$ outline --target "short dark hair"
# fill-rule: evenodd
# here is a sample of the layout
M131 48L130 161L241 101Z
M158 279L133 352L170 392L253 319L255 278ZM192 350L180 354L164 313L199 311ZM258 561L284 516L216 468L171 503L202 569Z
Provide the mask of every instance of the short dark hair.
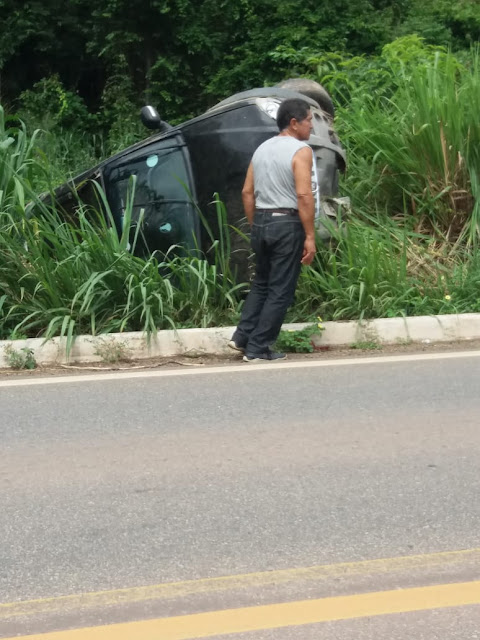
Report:
M282 131L289 126L291 119L294 118L299 122L303 121L308 115L311 106L304 100L295 98L290 99L287 99L282 102L278 110L276 119L279 130Z

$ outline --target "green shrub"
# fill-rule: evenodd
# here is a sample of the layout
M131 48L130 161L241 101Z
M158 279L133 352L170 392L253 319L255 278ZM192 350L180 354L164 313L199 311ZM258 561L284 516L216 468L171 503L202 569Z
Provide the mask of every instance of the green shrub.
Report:
M89 129L89 125L93 123L93 119L81 97L65 88L56 73L37 82L32 89L23 92L20 96L18 114L21 119L26 123L29 128L39 128L48 131L55 127L59 127L67 130L76 129L85 132Z
M8 365L10 368L18 370L32 370L36 368L37 364L35 359L33 350L25 347L20 349L16 349L11 345L7 345L4 349L4 355Z
M130 360L130 351L126 343L115 339L112 337L108 339L100 339L96 341L94 353L100 357L103 362L111 364L115 364L121 362L126 362Z
M320 334L324 329L320 316L318 318L319 322L298 330L291 329L287 330L282 330L279 335L276 342L276 348L280 351L302 353L312 353L315 349L315 345L313 341L313 336Z

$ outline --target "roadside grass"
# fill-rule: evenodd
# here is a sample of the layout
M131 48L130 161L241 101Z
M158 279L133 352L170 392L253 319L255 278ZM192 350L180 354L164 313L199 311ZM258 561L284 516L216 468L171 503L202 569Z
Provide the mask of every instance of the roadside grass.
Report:
M35 164L33 157L40 132L36 131L29 137L25 125L12 117L6 116L4 110L0 104L0 213L13 213L24 211L26 203L26 190L30 187L33 168Z
M229 272L229 245L219 240L213 243L211 261L197 255L183 256L172 254L145 260L134 256L127 248L127 235L119 236L107 217L79 207L76 226L66 221L55 210L36 217L13 217L3 213L0 220L0 337L6 338L12 335L53 337L65 336L70 347L76 335L134 331L145 331L148 335L160 329L236 324L246 286L235 282L235 275ZM369 222L354 220L334 231L331 245L320 247L313 267L302 270L295 303L288 316L289 321L317 321L318 315L327 320L340 320L480 311L480 258L468 247L449 256L432 250L432 238L407 229L394 220L385 219ZM218 202L219 215L224 216L223 205Z
M480 124L478 116L478 106L480 99L480 50L479 46L472 48L467 62L462 64L452 54L438 50L428 63L408 64L396 59L391 68L398 89L388 98L382 93L354 94L349 104L340 109L338 115L342 141L346 148L350 168L343 187L352 200L353 209L360 214L383 214L414 218L414 230L431 235L440 247L445 244L476 244L480 237Z
M127 231L119 238L109 212L106 216L79 205L76 224L65 221L53 208L34 217L2 215L0 219L0 288L3 294L0 300L0 336L5 337L13 333L50 338L58 335L66 337L70 347L75 335L133 331L143 331L150 335L159 329L189 326L208 326L228 320L238 312L243 285L233 282L230 272L220 269L226 256L219 247L220 241L213 248L215 260L213 264L198 256L152 256L146 260L134 256L127 247L132 197L125 216Z
M381 350L382 347L379 343L372 340L366 340L362 341L358 341L353 343L349 345L349 348L355 350Z
M331 228L332 240L328 245L320 245L312 268L302 270L297 289L295 304L287 316L290 322L313 320L319 314L327 320L347 320L463 312L479 308L475 296L480 275L478 259L474 250L467 248L448 253L437 249L434 241L429 235L421 234L390 218L384 216L367 221L355 219L339 224L339 229Z
M424 46L417 37L412 48L412 37L388 46L377 75L366 60L367 76L382 84L369 91L367 84L350 88L349 100L337 110L337 126L350 162L341 189L351 200L353 216L331 229L332 241L328 246L320 245L313 269L302 271L294 307L288 315L289 321L307 321L319 314L326 319L335 320L471 312L480 310L478 245L480 238L480 122L477 114L480 97L480 47L474 47L462 63L450 53ZM329 81L333 88L336 81L344 83L345 73L340 69L336 78L333 72ZM354 64L362 66L364 62L357 58ZM391 74L383 73L389 67Z
M0 161L1 165L0 218L0 339L17 335L50 338L61 335L66 338L68 352L76 335L134 331L143 331L150 335L160 329L187 326L209 326L229 320L237 315L244 285L235 282L230 266L230 248L223 204L217 201L218 225L225 233L213 242L210 260L196 253L181 257L173 251L167 255L153 255L145 260L132 254L141 226L137 225L133 246L129 248L135 178L131 181L127 198L124 232L119 237L103 189L94 183L97 194L97 207L88 206L79 201L73 218L56 209L53 197L50 203L36 195L31 183L32 173L46 171L46 165L35 158L35 135L28 141L24 127L10 127L0 110Z
M480 127L477 108L480 103L480 51L473 48L469 63L462 64L444 51L418 66L397 64L396 89L391 94L353 95L349 105L338 110L342 141L346 146L350 167L342 189L351 198L354 215L331 226L331 242L320 244L313 267L302 270L295 301L286 318L291 322L315 322L319 315L327 321L452 313L480 312ZM189 256L173 251L143 259L132 254L130 231L135 180L130 181L123 234L119 237L103 190L96 184L97 205L93 207L79 202L73 219L35 195L38 184L53 186L55 175L37 144L41 133L37 131L29 138L23 124L6 118L0 107L0 338L66 336L69 350L76 335L136 331L149 335L160 329L236 324L247 285L236 281L225 207L216 197L219 238L213 238L208 257L195 250ZM138 223L133 247L142 226Z

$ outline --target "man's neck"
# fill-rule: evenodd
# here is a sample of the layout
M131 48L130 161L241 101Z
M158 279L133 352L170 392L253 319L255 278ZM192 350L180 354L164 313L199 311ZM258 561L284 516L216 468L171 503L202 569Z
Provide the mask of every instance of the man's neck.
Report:
M292 137L296 139L299 139L295 132L288 128L280 132L278 135L284 137Z

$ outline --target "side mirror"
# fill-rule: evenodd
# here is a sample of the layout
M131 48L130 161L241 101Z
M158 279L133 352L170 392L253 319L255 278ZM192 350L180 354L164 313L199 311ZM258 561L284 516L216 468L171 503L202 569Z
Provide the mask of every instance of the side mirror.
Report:
M141 121L148 129L164 131L173 128L169 124L161 120L160 116L155 108L149 105L142 107L141 112Z

